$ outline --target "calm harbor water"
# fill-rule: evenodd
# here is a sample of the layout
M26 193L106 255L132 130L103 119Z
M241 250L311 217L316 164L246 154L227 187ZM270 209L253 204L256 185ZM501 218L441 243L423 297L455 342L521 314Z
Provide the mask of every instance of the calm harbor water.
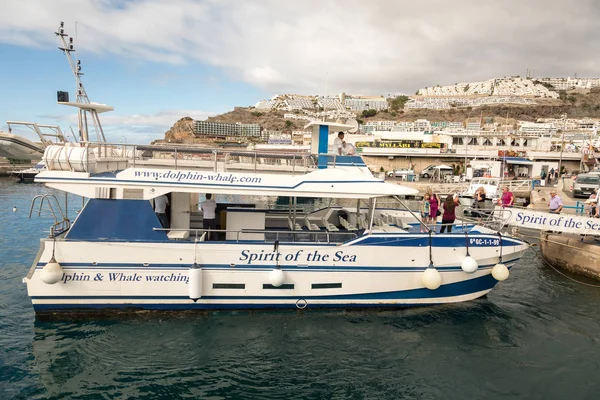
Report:
M600 395L600 290L572 283L543 265L532 250L487 298L463 304L392 311L329 311L186 314L138 314L133 316L86 319L36 320L22 280L37 252L39 238L45 234L52 220L48 215L27 219L31 197L49 190L37 184L22 184L0 177L0 399L192 398L213 399L466 399L597 399ZM82 203L74 201L70 214Z

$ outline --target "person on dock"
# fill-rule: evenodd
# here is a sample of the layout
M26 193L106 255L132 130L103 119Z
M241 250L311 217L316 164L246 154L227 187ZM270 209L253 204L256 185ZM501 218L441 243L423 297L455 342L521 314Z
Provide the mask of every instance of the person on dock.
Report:
M421 217L423 224L421 224L421 232L425 231L424 225L425 225L429 224L430 220L430 209L429 194L427 193L426 192L421 203L420 211L421 213Z
M169 228L169 220L166 213L166 209L168 204L169 204L168 199L166 195L161 195L154 199L154 210L156 215L158 219L161 224L162 228L167 229Z
M589 217L593 218L597 218L599 217L598 208L598 189L595 189L593 193L590 196L586 203L589 203L590 205Z
M208 193L206 195L206 199L200 203L200 208L203 212L203 229L207 230L207 239L210 240L216 238L216 233L211 233L210 230L214 230L217 228L216 221L216 209L217 205L215 200L212 198L212 194Z
M509 191L509 190L508 186L503 186L502 189L502 195L500 199L499 198L499 203L503 208L512 207L514 204L515 199L513 193Z
M551 199L550 197L549 206L549 212L558 214L562 211L563 205L562 199L557 194L555 190L552 190L550 193Z
M444 233L447 228L448 233L452 233L452 225L455 221L456 217L455 212L457 205L452 195L448 195L446 199L443 204L444 213L443 211L440 233Z

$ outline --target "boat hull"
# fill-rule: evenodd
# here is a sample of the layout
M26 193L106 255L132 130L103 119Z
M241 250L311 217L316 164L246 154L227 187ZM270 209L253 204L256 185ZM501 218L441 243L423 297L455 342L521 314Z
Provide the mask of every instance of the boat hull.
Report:
M0 133L0 157L5 157L10 159L23 160L31 160L42 159L43 151L41 147L35 143L25 138L9 133Z
M461 270L460 263L466 254L465 247L452 246L457 240L464 243L465 235L436 235L437 244L432 253L434 264L441 275L442 285L436 290L426 289L422 281L423 273L429 264L429 247L422 245L423 235L405 235L395 243L393 235L369 235L349 245L281 244L277 253L271 244L239 243L146 243L116 242L108 243L56 241L56 259L62 265L63 273L61 280L54 284L46 284L41 279L42 268L50 260L52 243L42 240L43 249L25 281L36 312L108 311L114 309L125 311L146 310L211 310L400 307L429 305L467 301L486 295L498 282L491 276L491 269L498 261L496 250L500 246L491 246L494 235L470 235L470 239L481 244L469 246L471 255L479 261L479 269L471 275ZM527 249L527 244L510 239L503 239L503 261L510 269ZM202 295L196 302L189 297L189 271L195 257L202 268ZM281 268L284 276L283 285L276 287L271 284L270 271ZM278 252L282 261L277 263Z

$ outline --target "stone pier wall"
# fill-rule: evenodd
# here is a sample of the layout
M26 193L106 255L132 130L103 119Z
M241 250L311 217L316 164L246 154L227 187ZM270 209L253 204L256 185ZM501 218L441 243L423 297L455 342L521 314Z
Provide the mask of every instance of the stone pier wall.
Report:
M545 260L551 264L575 273L599 280L600 280L600 247L593 238L587 238L577 235L571 235L548 233L542 233L540 240L541 253Z

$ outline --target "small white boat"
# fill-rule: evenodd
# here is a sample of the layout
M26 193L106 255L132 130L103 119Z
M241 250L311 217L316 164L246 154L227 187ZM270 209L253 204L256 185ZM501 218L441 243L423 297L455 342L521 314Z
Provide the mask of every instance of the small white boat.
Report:
M11 175L17 177L20 181L25 182L33 182L38 173L45 169L45 164L42 162L38 162L35 166L28 168L11 171Z
M0 157L16 160L30 160L41 159L44 148L41 144L34 142L22 136L6 132L0 132Z
M485 177L481 177L479 178L473 178L470 183L466 191L460 194L459 197L460 204L465 207L469 207L473 204L475 192L481 187L484 188L486 196L486 208L493 208L493 204L495 204L501 194L501 178Z

